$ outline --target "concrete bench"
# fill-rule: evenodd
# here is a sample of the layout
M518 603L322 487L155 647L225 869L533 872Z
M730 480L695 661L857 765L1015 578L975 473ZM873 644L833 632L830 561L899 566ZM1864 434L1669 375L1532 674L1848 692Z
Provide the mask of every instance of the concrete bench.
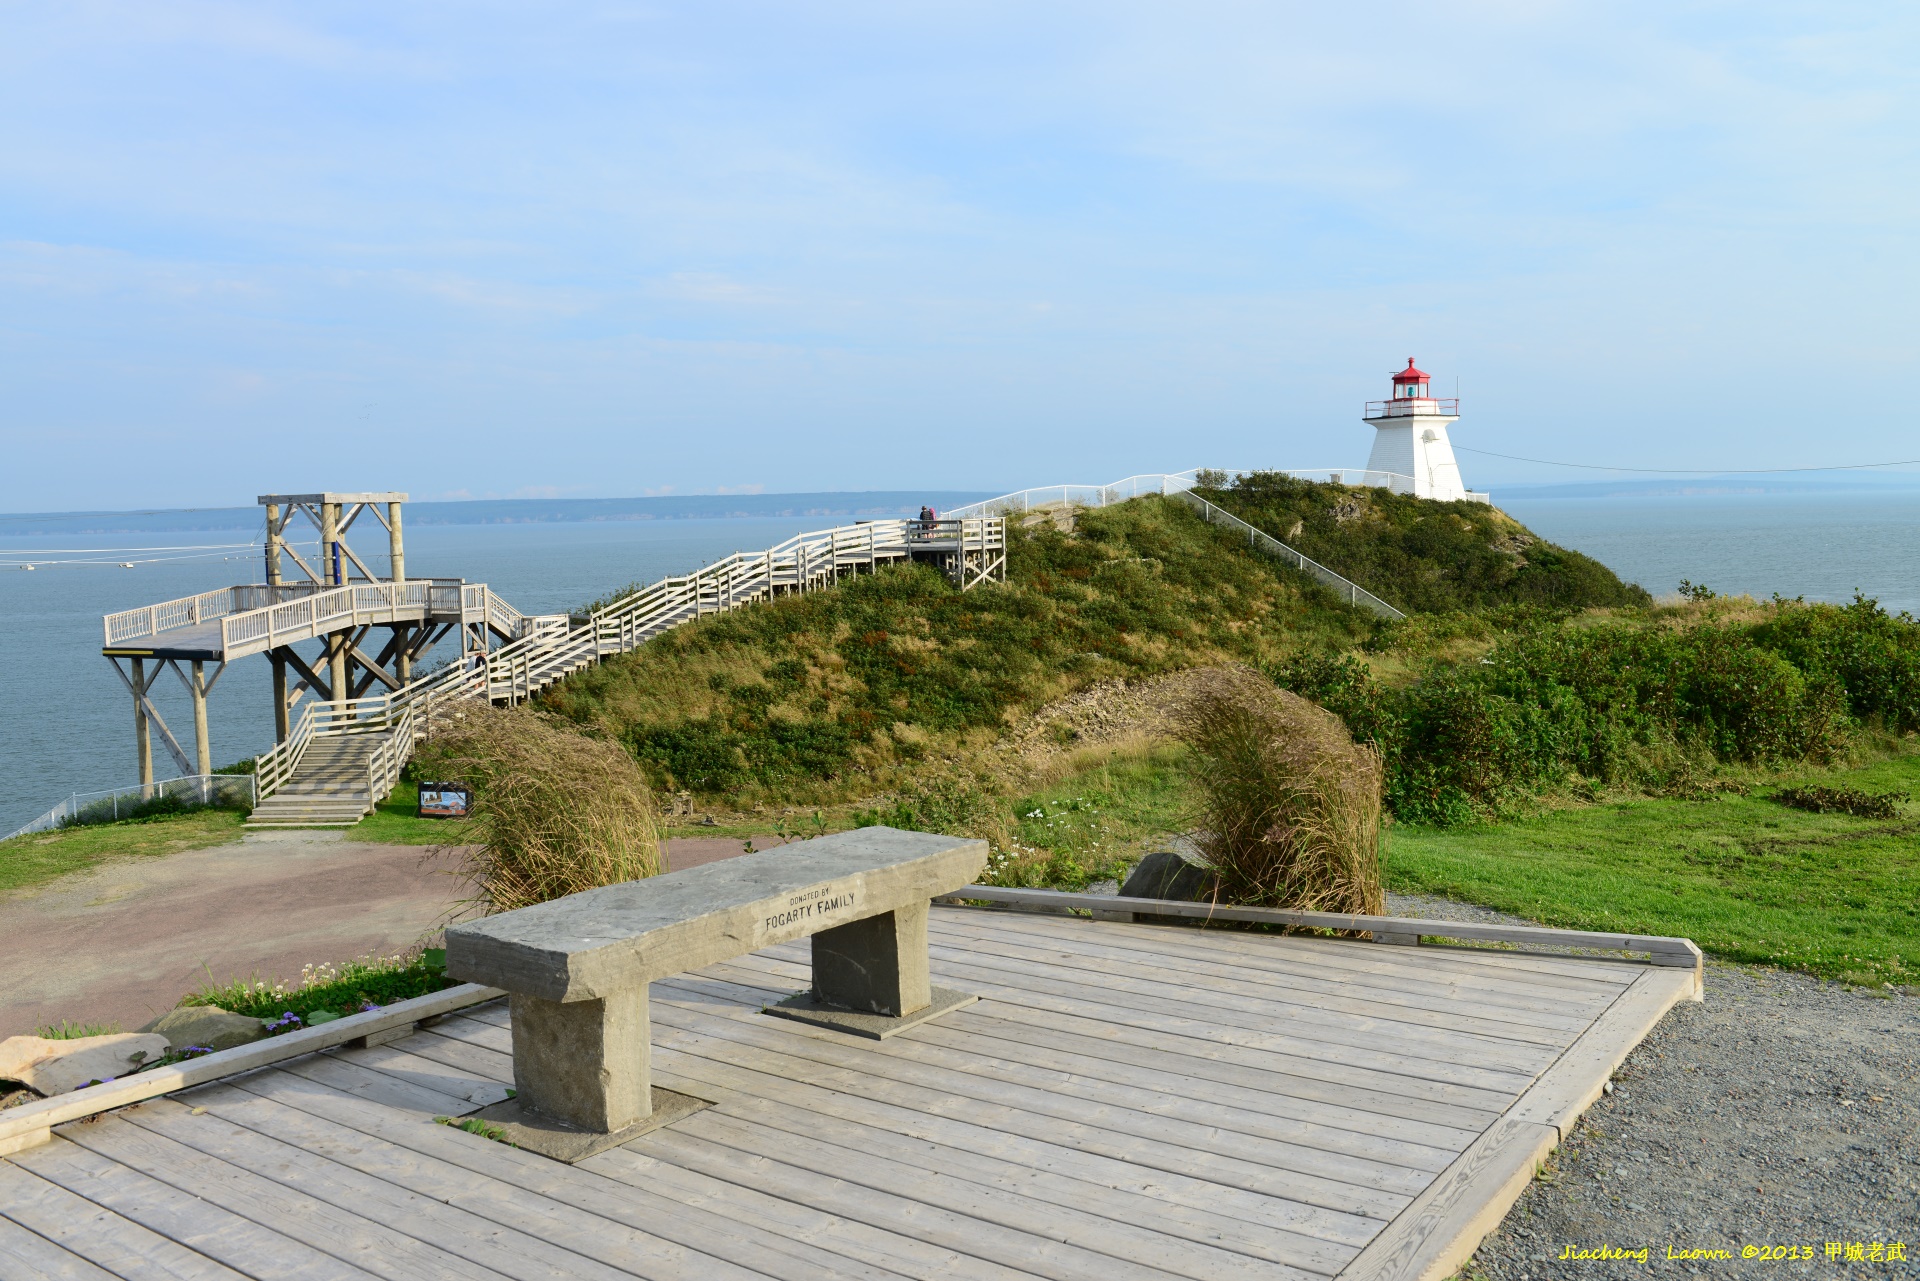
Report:
M649 982L811 935L813 989L766 1011L880 1037L974 998L931 988L928 967L928 900L972 884L986 865L986 842L877 827L835 834L656 877L610 886L448 928L447 974L509 992L516 1097L479 1115L502 1126L510 1140L565 1160L579 1160L706 1105L650 1084Z

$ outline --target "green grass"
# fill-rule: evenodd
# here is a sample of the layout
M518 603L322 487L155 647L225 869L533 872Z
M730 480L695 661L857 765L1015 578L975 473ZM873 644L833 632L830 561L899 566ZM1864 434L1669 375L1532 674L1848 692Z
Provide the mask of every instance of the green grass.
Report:
M53 1040L81 1039L90 1037L117 1033L121 1030L117 1024L102 1023L77 1024L63 1019L59 1024L38 1028L37 1035L44 1039Z
M470 834L473 824L470 820L421 818L417 816L418 783L402 779L397 783L391 794L376 806L374 812L346 831L346 839L374 843L420 845L461 844L477 839Z
M1184 748L1166 744L1145 755L1116 753L1086 761L1056 783L1013 801L1014 826L1011 846L983 880L993 884L1079 890L1098 880L1123 880L1156 837L1184 829L1190 808Z
M0 892L27 889L110 860L160 857L186 850L226 844L240 839L243 814L236 810L209 809L158 818L119 823L80 826L31 834L0 843Z
M1906 805L1903 817L1891 821L1802 812L1765 800L1766 788L1752 794L1699 801L1636 799L1545 813L1492 826L1446 829L1400 826L1389 830L1386 872L1389 889L1439 895L1518 914L1555 926L1685 936L1725 959L1784 966L1861 984L1920 982L1920 806ZM1862 768L1785 780L1920 792L1920 749L1910 740L1898 756Z
M216 1005L231 1012L268 1020L291 1012L306 1023L322 1012L335 1016L353 1015L369 1004L383 1006L440 990L454 983L445 976L445 950L431 949L389 957L367 957L342 963L323 963L306 966L299 980L291 982L256 977L222 983L211 978L197 990L179 1000L178 1005Z

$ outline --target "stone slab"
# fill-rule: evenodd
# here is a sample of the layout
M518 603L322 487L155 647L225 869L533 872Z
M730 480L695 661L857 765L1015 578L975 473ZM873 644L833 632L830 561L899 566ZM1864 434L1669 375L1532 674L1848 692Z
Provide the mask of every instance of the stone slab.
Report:
M198 1005L172 1009L138 1030L162 1035L176 1053L194 1045L210 1051L224 1050L266 1038L267 1034L259 1018L235 1014L215 1006Z
M579 1129L522 1108L517 1098L510 1098L470 1114L470 1119L478 1119L499 1127L506 1143L566 1163L571 1164L623 1144L712 1106L713 1102L655 1086L651 1088L651 1115L612 1134Z
M167 1037L150 1033L115 1033L81 1038L51 1039L34 1036L17 1036L0 1043L0 1079L18 1081L45 1097L64 1094L91 1084L112 1081L155 1062L169 1052Z
M875 1040L883 1040L953 1010L972 1004L979 999L978 995L935 986L932 990L932 1000L929 1005L902 1016L890 1016L847 1010L822 1003L810 992L801 993L763 1009L764 1013Z
M599 999L650 982L945 894L971 884L984 869L988 848L986 841L876 827L839 833L659 876L600 888L447 929L447 972L455 977L559 1002Z

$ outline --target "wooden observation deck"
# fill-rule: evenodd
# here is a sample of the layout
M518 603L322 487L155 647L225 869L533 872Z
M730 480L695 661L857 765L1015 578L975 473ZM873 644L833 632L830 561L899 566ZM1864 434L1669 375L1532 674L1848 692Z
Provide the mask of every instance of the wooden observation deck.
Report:
M572 1166L443 1124L504 1100L515 1078L507 1005L491 988L462 988L1 1113L0 1273L59 1276L668 1278L1165 1280L1432 1281L1448 1276L1500 1218L1628 1052L1698 981L1696 971L1595 957L1292 937L935 907L930 922L932 979L980 996L977 1003L878 1041L762 1013L808 987L807 944L785 943L651 985L653 1080L712 1106ZM164 1098L142 1078L167 1073L196 1088Z

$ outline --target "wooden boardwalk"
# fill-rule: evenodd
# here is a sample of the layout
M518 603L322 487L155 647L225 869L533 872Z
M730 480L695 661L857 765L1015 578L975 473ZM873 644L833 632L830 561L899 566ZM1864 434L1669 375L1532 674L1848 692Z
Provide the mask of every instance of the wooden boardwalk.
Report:
M934 979L981 994L981 1002L880 1043L761 1015L760 1008L807 985L806 945L777 947L652 986L655 1082L716 1106L572 1167L433 1123L502 1099L512 1078L504 1001L474 1007L385 1046L330 1051L58 1128L53 1142L0 1161L0 1277L777 1278L1265 1278L1442 1276L1497 1221L1542 1157L1627 1051L1694 982L1691 972L1594 959L1192 930L959 908L933 911Z

